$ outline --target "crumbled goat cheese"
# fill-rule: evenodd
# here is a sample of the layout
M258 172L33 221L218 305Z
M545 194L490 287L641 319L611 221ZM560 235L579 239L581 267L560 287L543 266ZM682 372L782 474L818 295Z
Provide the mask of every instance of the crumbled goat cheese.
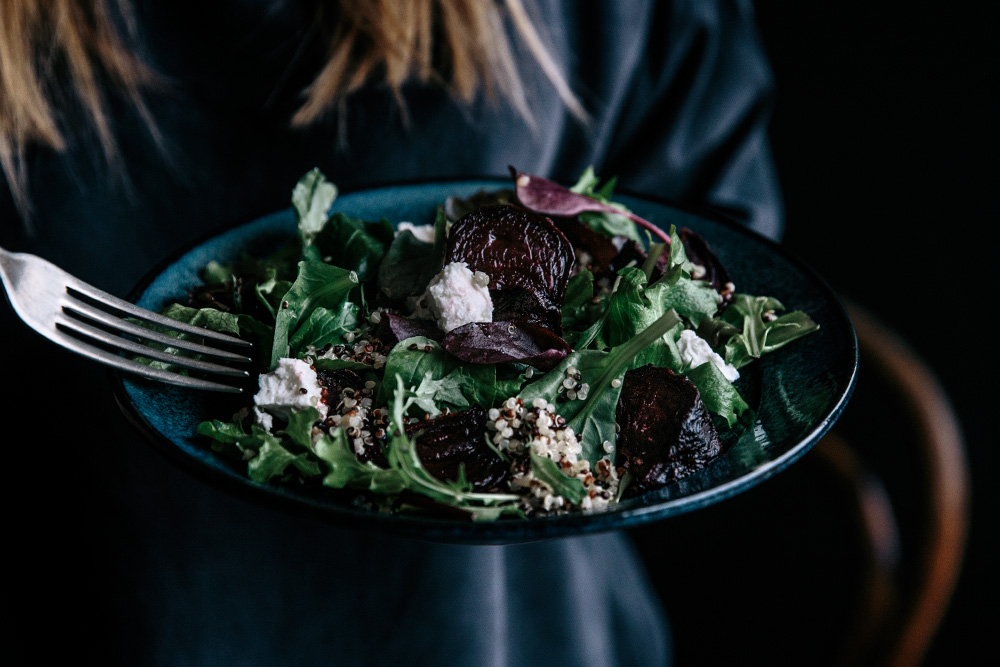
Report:
M253 412L254 418L254 422L270 433L273 431L273 419L272 415L259 409L258 407L254 407Z
M435 225L431 224L423 225L415 225L409 222L400 222L396 229L397 235L402 232L408 230L412 233L415 239L427 243L434 243L435 239Z
M441 272L431 280L424 295L417 300L416 314L427 319L435 319L439 327L446 333L460 326L473 322L492 322L493 306L488 287L490 277L484 272L470 270L465 262L453 262L444 266Z
M307 362L297 359L281 358L275 371L261 375L259 379L259 392L253 397L256 409L287 421L291 416L292 411L312 407L319 410L321 419L325 417L327 412L327 405L322 399L322 388L315 370Z
M731 383L739 378L740 374L734 366L726 363L722 357L712 350L709 344L692 330L685 329L680 335L677 344L684 367L689 369L699 366L707 361L714 363Z

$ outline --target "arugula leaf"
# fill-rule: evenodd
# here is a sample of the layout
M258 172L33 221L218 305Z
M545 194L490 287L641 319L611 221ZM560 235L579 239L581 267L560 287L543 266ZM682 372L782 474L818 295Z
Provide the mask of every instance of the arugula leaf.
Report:
M397 385L393 395L392 408L392 427L388 441L387 455L391 468L398 470L405 480L406 488L437 501L472 511L477 506L494 506L518 502L521 497L515 494L481 493L473 491L463 473L458 480L443 482L432 476L424 467L418 456L414 442L405 433L405 415L414 401L413 393L405 387L402 378L396 377ZM486 516L496 516L495 512Z
M670 244L667 249L668 253L667 269L659 281L664 281L672 284L682 277L691 277L694 266L687 257L686 251L677 231L676 225L671 225L669 231Z
M283 475L289 467L295 468L308 477L318 476L321 472L319 464L309 458L307 453L294 454L285 448L280 438L267 433L255 425L252 429L259 435L257 455L250 459L248 466L248 475L253 481L264 482Z
M651 303L644 295L646 279L641 269L633 267L627 267L620 270L616 287L609 300L607 315L606 340L611 347L620 345L632 338L663 314L666 311L659 309L659 303Z
M312 451L312 428L320 418L320 414L318 410L314 408L306 408L299 410L293 410L285 429L279 433L286 434L292 442L304 451Z
M586 211L578 214L579 219L596 231L609 236L624 236L634 241L641 242L641 238L635 223L626 216L607 211ZM582 173L576 184L569 188L571 192L589 197L609 206L627 211L624 206L610 200L617 181L616 177L611 178L602 186L591 165Z
M284 446L280 437L269 433L257 425L251 426L251 433L246 433L238 423L227 424L214 420L200 423L197 428L198 433L222 443L233 444L246 454L252 455L247 465L248 475L251 480L263 483L284 475L289 467L295 468L308 477L313 477L322 473L319 465L311 459L308 452L294 454ZM309 421L310 425L318 416L318 411L309 407L310 414L298 418ZM298 433L301 425L293 426L293 431Z
M594 294L594 277L591 271L583 268L568 281L561 309L562 315L562 322L564 330L577 330L582 324L585 328L592 323L589 314L591 304Z
M462 378L453 371L442 378L434 378L431 370L427 371L417 387L412 391L414 406L419 407L421 411L429 414L433 417L440 414L439 403L453 406L460 410L468 408L470 404L462 392Z
M255 292L260 303L264 305L265 309L271 314L272 318L276 318L276 313L280 306L282 298L292 286L292 281L277 279L276 273L272 268L267 271L267 278L259 283L255 286Z
M641 237L634 222L624 215L607 212L594 212L589 211L578 214L579 219L595 231L608 236L622 236L641 243Z
M162 314L175 320L214 331L235 335L266 342L271 337L271 328L261 323L250 315L229 313L212 308L194 308L175 303L161 311ZM199 336L161 327L145 321L131 320L139 325L181 340L204 342ZM154 360L144 357L135 357L135 360L155 368L169 369L185 373L188 371L168 362ZM162 345L157 342L148 344L168 353L200 359L204 355L194 354L176 347Z
M666 248L666 243L650 243L646 258L642 264L641 269L646 278L647 282L651 281L652 274L659 260Z
M315 454L328 466L328 471L322 481L324 486L339 489L346 488L363 489L382 495L394 495L406 488L406 481L397 469L382 469L371 462L361 462L356 455L343 428L338 428L328 435L324 434L314 444Z
M583 483L579 478L569 477L563 473L559 465L553 460L547 457L538 455L532 450L530 454L530 462L531 470L535 477L552 487L554 494L562 496L574 504L579 504L587 494Z
M719 302L718 293L708 282L682 279L672 284L663 281L659 281L646 289L643 294L651 304L656 304L656 310L668 310L672 308L696 327L703 321L714 316L718 308Z
M749 407L733 385L723 374L716 364L709 361L685 372L685 376L695 385L706 408L726 420L728 427L732 428Z
M428 338L417 336L400 341L387 355L383 376L390 381L381 385L379 403L387 403L390 399L392 378L398 378L408 387L415 387L420 399L414 402L424 411L435 415L444 407L462 410L473 403L487 407L494 405L497 399L496 365L465 365L446 352L440 344Z
M335 358L313 358L313 365L318 370L325 370L329 371L336 370L351 370L363 372L371 372L372 366L358 361Z

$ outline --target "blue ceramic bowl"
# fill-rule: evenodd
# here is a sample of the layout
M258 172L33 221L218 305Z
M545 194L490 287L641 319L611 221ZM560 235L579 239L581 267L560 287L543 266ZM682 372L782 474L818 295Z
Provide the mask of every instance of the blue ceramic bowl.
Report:
M245 464L212 452L207 440L195 434L199 422L214 418L228 420L233 411L220 396L147 382L131 376L116 376L116 398L127 416L158 450L189 472L250 500L350 527L427 540L473 543L514 543L628 527L694 510L734 495L766 479L790 465L813 446L841 414L854 387L858 356L855 332L842 304L824 281L774 243L731 222L694 214L664 202L623 195L615 198L662 228L687 226L701 234L721 260L740 292L774 296L790 310L804 310L819 324L821 329L742 369L737 387L759 417L755 425L737 438L730 437L725 453L696 473L662 489L623 501L608 512L489 522L476 522L414 514L392 515L371 512L337 494L323 494L310 489L252 482L245 476ZM232 261L245 251L264 254L296 234L294 213L289 209L235 228L197 245L152 273L134 291L131 300L153 311L184 298L186 288L200 284L199 272L210 260ZM338 198L333 208L353 217L429 223L448 195L467 196L479 190L506 186L495 179L398 185L345 194Z

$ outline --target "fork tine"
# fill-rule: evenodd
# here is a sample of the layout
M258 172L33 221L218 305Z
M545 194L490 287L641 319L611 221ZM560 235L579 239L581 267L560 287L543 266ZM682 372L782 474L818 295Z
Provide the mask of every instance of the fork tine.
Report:
M49 338L70 350L83 356L123 371L161 382L192 389L230 393L243 393L243 388L210 380L196 378L163 369L152 367L86 343L57 328L47 333Z
M236 353L181 339L143 327L101 310L81 301L76 301L72 292L68 290L68 295L72 299L70 303L63 303L63 309L73 314L102 323L119 331L131 334L141 338L168 346L232 361L244 363L250 362L251 358L245 355ZM207 330L198 328L198 336L204 336ZM178 321L171 320L175 326Z
M235 377L249 377L249 373L245 370L184 356L153 348L143 344L119 337L103 330L65 316L57 316L56 326L73 331L77 334L134 354L167 362L173 365L211 373L215 373Z
M109 294L79 280L67 280L67 290L71 295L74 291L102 304L116 309L130 316L156 324L166 328L244 347L252 347L250 342L231 335L191 325L139 307L132 303Z

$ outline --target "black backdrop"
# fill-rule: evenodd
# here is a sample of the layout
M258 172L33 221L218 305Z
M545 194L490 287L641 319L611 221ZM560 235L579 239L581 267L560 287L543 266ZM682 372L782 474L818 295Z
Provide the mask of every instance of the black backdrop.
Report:
M962 575L948 614L928 656L928 664L948 664L959 650L964 656L984 647L991 631L988 619L999 591L994 568L998 556L992 533L997 524L995 393L995 302L996 226L1000 219L997 189L998 52L995 28L985 4L901 6L895 3L803 3L757 2L760 30L776 76L778 94L772 130L775 157L787 204L787 247L813 265L839 291L875 313L913 346L940 378L962 422L972 476L972 524Z

